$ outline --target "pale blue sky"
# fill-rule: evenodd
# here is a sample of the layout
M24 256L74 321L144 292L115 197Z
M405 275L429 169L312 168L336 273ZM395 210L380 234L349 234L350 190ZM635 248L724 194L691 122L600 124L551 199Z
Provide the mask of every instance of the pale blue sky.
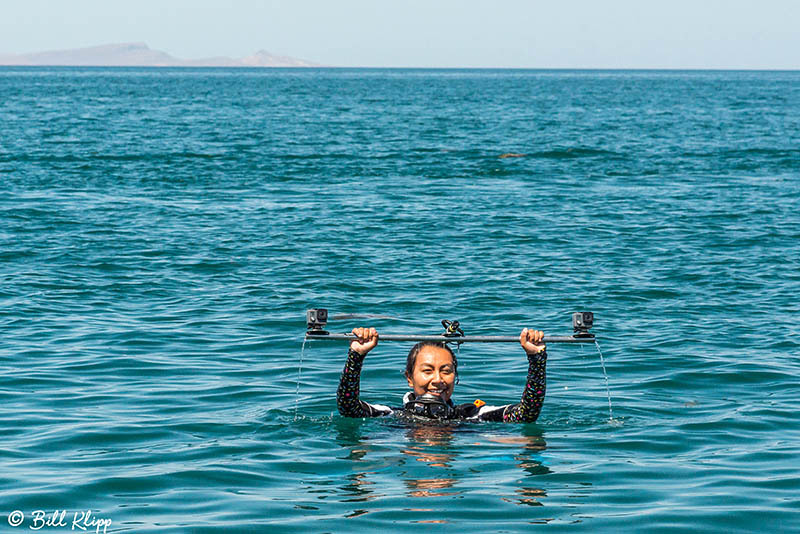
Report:
M645 0L478 1L464 0L340 0L230 1L188 0L4 0L0 5L0 53L20 53L144 40L151 47L185 59L222 55L240 58L261 49L335 66L428 67L615 68L703 68L800 69L800 0L675 0L654 2Z

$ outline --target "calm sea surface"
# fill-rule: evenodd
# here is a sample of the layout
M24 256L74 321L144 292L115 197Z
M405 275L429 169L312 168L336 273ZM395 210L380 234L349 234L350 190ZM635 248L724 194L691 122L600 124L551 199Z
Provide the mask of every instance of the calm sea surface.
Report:
M387 532L548 532L800 531L800 72L705 72L2 68L0 83L0 532L23 532L35 525L33 511L67 510L64 526L45 526L41 532L68 532L77 511L112 520L108 532L342 532L378 529ZM331 321L333 332L371 325L384 332L439 332L441 319L458 319L468 334L515 334L526 325L554 334L571 334L571 311L592 310L608 373L613 420L596 347L550 345L547 400L537 424L412 425L391 419L353 421L337 415L335 393L347 345L309 342L300 361L306 308L328 307L332 314L380 314ZM527 363L519 345L464 345L456 401L515 402L521 396ZM361 396L372 402L397 405L407 386L401 374L409 344L384 342L365 360Z

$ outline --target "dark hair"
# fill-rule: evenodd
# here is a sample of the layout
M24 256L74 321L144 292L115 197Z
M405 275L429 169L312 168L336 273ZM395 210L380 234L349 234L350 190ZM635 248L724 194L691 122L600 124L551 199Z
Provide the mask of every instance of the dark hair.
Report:
M423 341L414 345L410 350L408 354L405 374L408 379L412 377L417 357L422 348L427 347L433 347L442 348L448 351L452 358L456 380L458 384L458 369L457 371L458 364L456 356L450 347L444 342Z

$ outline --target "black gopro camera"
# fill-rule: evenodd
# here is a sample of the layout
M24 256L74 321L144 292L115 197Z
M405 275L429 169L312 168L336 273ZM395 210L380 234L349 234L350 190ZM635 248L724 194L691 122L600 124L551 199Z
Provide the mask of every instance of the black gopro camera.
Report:
M307 326L309 331L319 331L323 330L327 323L328 319L328 309L311 309L307 311Z
M592 337L594 336L587 331L593 326L593 312L576 312L572 314L573 321L574 337Z

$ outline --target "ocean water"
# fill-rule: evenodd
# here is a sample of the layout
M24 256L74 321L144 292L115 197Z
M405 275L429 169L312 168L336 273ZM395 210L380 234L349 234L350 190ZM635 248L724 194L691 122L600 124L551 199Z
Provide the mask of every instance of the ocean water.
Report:
M0 531L18 533L38 525L34 512L67 511L64 522L40 531L67 532L77 512L110 521L108 532L342 532L358 530L456 532L798 532L800 523L800 72L776 72L2 68L0 80ZM387 418L355 421L336 414L335 394L347 346L333 342L303 342L306 308L363 316L331 320L332 332L370 325L384 332L439 332L441 319L458 319L468 334L516 334L525 326L568 335L573 311L592 310L606 365L614 418L610 421L606 386L595 346L549 345L547 400L537 424L414 425ZM525 383L526 359L519 345L463 345L456 401L516 402ZM367 357L362 376L362 399L396 406L407 387L401 374L409 344L384 342Z

